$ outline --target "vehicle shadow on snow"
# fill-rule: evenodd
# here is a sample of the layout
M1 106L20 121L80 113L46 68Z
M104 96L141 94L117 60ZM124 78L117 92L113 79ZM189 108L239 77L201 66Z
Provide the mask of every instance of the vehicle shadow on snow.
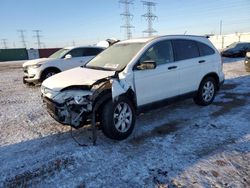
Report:
M38 185L62 172L68 172L74 175L74 169L83 166L88 170L83 173L82 180L75 183L80 185L91 180L88 174L95 176L97 180L106 179L99 185L111 185L115 184L120 185L145 185L156 185L167 184L173 186L180 184L177 180L180 174L194 166L203 159L221 152L227 152L229 146L235 144L237 152L250 152L250 142L237 142L249 133L250 135L249 117L250 91L245 88L250 88L250 76L245 76L226 81L215 101L214 104L207 107L201 107L197 106L190 100L182 101L163 108L157 109L138 117L134 133L126 140L120 142L107 139L99 130L98 135L97 146L92 146L89 138L91 135L91 131L90 127L80 129L73 131L74 137L81 142L91 144L87 147L79 147L72 139L69 132L52 135L15 144L0 147L0 164L1 168L0 177L0 187L21 187ZM113 167L115 168L119 166L114 173L121 174L125 174L123 178L115 177L110 171ZM199 174L204 177L213 172L209 172ZM138 182L136 179L137 175L143 179ZM249 174L243 174L243 176L249 176ZM212 175L216 176L214 171Z

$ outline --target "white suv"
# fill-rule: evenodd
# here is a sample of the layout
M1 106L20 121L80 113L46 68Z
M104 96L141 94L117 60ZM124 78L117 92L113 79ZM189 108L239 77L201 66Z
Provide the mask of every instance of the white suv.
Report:
M43 81L47 78L57 73L73 68L84 65L86 63L102 51L104 50L104 48L98 47L69 47L61 49L53 54L48 58L42 58L28 61L23 64L24 75L23 80L24 83L35 83L35 84Z
M41 90L44 102L50 115L59 122L63 124L78 128L88 123L91 118L99 121L104 134L111 139L121 140L127 138L132 132L135 122L135 115L143 111L167 104L175 100L179 100L188 97L192 97L197 104L206 106L213 102L216 93L225 79L222 70L222 63L220 54L206 37L198 36L174 35L176 36L166 36L151 38L145 38L123 41L116 44L101 53L84 66L66 71L51 77L43 82Z

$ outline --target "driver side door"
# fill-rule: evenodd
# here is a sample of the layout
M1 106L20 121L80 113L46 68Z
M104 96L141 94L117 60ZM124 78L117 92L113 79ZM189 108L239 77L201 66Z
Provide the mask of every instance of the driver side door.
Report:
M84 58L83 56L84 52L84 48L76 48L74 49L73 49L66 54L65 54L64 58L61 63L60 61L59 67L60 67L62 71L77 67L83 65L84 65ZM69 53L71 56L71 58L65 58Z
M138 65L142 62L150 60L156 62L156 68L152 69L138 70L135 66L134 74L135 90L136 90L137 106L141 106L155 102L158 102L165 99L175 96L179 95L179 79L178 66L176 62L174 62L174 58L172 45L170 40L166 40L164 41L160 41L152 45L142 56L139 61L137 65Z

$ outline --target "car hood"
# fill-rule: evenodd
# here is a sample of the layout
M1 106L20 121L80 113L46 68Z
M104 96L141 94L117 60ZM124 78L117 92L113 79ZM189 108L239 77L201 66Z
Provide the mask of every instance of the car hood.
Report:
M33 65L42 64L49 61L54 60L53 58L40 58L38 59L30 60L25 62L23 65L23 67L25 67Z
M91 69L79 67L76 68L72 69L60 73L46 79L42 84L42 86L54 91L59 91L67 87L72 86L90 86L99 80L107 77L115 75L115 71L107 71Z

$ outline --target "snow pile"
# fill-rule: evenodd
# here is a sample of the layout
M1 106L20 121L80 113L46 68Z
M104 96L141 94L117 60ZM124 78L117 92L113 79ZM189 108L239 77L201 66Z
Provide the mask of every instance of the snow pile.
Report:
M250 183L250 118L249 114L250 108L250 75L245 72L242 61L224 63L224 69L227 79L213 104L207 107L196 106L192 100L182 101L166 107L152 111L137 118L136 127L131 137L121 142L109 140L99 130L98 135L97 146L80 147L72 140L68 127L64 127L54 121L42 107L39 88L24 86L21 81L22 69L0 69L1 74L0 85L0 168L0 187L115 187L153 187L157 186L182 187L248 187ZM88 127L74 132L75 137L80 141L90 143L89 137L91 133Z

